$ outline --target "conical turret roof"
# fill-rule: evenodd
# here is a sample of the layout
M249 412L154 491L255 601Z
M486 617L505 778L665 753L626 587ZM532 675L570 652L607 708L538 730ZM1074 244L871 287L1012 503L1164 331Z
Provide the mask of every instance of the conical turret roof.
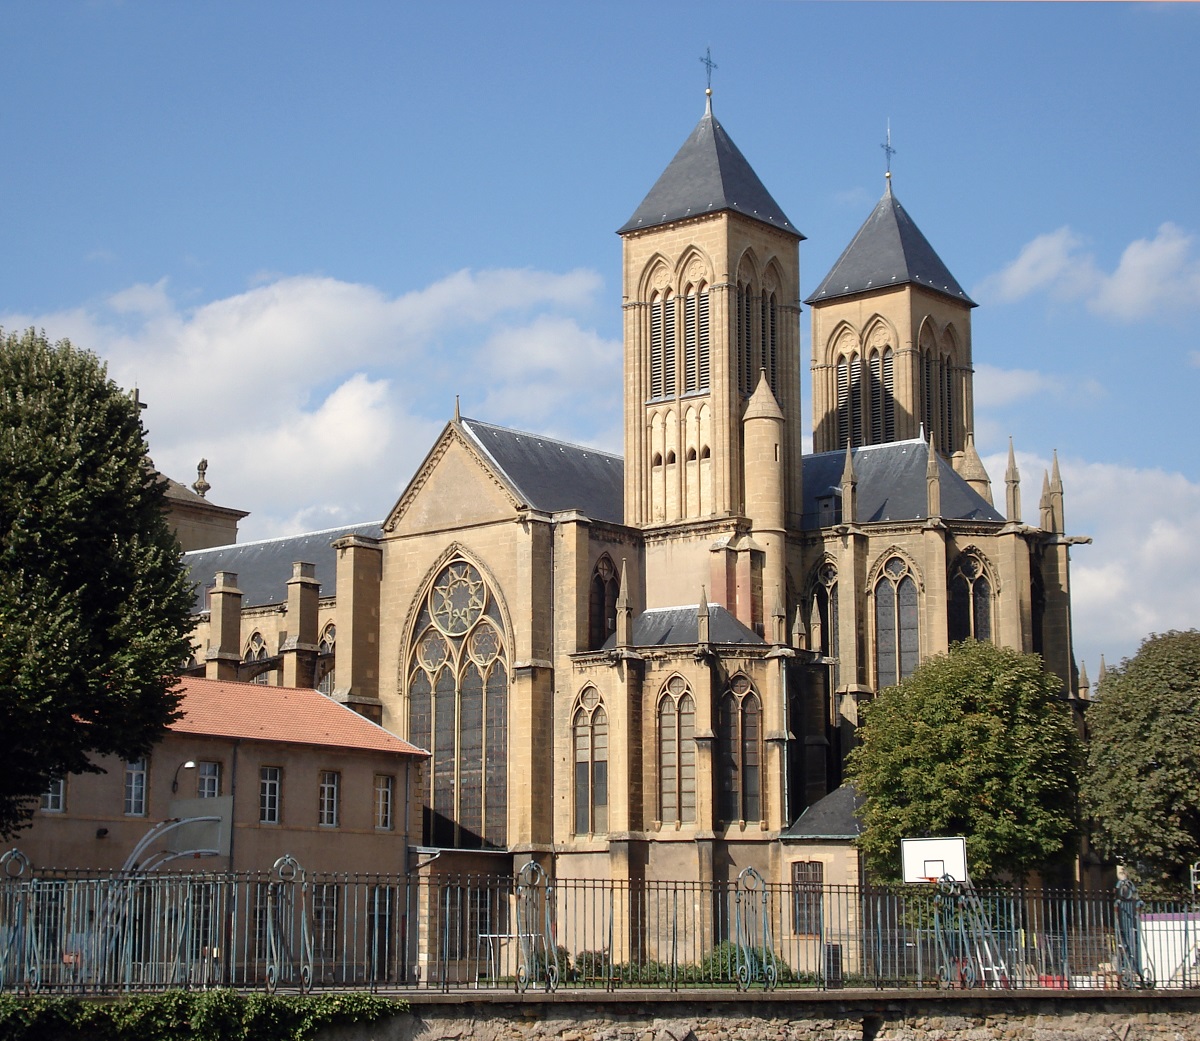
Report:
M887 191L818 288L805 302L811 305L853 294L908 283L920 285L973 307L977 306L964 291L892 192L889 184Z
M710 97L703 117L630 219L618 230L618 234L649 228L690 217L730 210L790 233L798 239L805 238L792 225L732 140L712 114Z

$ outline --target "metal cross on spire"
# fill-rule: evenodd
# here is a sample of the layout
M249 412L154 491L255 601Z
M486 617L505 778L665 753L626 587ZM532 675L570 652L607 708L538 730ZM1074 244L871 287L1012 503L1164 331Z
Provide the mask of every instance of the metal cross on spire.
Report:
M890 187L891 171L891 158L897 151L891 146L890 131L890 118L887 123L886 141L881 146L885 153L886 165L886 171L885 176Z
M706 66L707 82L706 92L711 94L711 85L712 71L719 66L711 60L711 48L706 46L706 55L698 60Z

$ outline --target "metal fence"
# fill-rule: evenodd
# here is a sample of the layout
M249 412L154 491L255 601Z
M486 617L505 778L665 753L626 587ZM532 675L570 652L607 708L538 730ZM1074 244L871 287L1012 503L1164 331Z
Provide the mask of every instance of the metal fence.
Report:
M1128 884L1101 895L1014 889L981 891L951 885L880 888L767 884L751 869L727 883L553 879L533 861L515 877L307 874L294 859L283 857L270 872L223 874L33 872L15 850L0 859L0 991L94 993L216 986L269 989L540 988L822 988L855 987L1119 988L1200 986L1200 911L1190 906L1147 906Z

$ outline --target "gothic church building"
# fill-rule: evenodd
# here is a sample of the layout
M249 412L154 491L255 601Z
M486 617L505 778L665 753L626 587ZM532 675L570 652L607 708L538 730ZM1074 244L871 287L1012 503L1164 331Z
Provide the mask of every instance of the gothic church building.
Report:
M441 851L438 869L507 874L534 857L560 878L731 880L746 865L773 881L788 881L791 830L803 811L838 789L861 703L955 641L971 637L1041 654L1069 698L1080 688L1072 653L1067 537L1058 467L1044 479L1039 510L1026 520L1012 453L999 502L973 444L972 302L889 189L811 297L813 453L802 452L799 250L802 239L711 111L711 96L702 119L620 232L623 254L625 458L454 415L382 522L283 539L194 550L186 556L198 586L195 674L319 688L431 753L421 792L424 848Z

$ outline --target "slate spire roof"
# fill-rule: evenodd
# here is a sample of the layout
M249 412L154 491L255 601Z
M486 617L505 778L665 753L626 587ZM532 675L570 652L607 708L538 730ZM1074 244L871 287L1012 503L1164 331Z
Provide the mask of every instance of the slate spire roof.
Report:
M618 234L649 228L690 217L730 210L780 229L800 239L804 238L789 221L730 137L713 115L709 96L704 115L630 219L618 230Z
M811 304L893 285L916 284L972 306L977 306L964 291L892 192L890 180L885 194L817 289L804 303Z

